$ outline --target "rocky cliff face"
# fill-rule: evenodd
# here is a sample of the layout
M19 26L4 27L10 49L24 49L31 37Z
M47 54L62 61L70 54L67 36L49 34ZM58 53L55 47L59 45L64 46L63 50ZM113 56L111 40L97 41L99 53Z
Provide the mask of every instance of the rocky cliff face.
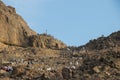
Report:
M53 36L45 34L37 34L39 35L34 35L29 37L29 41L30 41L29 45L35 47L47 48L52 49L60 49L68 47L62 42L54 38Z
M20 16L16 13L15 8L14 8L10 6L6 6L1 0L0 2L0 42L8 45L18 46L27 47L38 47L45 48L58 49L65 48L66 46L65 44L60 41L57 40L50 36L48 38L48 35L41 35L39 36L35 33L37 32L35 32L28 27L27 23L23 20L21 16Z
M27 46L29 41L28 40L27 38L32 35L36 35L36 32L32 31L28 26L26 22L17 14L16 13L15 8L11 7L12 6L7 6L2 2L0 0L0 42L11 45L23 46Z

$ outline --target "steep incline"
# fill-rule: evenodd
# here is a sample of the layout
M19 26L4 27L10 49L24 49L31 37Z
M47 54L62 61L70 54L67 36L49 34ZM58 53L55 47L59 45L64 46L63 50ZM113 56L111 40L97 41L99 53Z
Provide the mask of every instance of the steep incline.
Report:
M54 38L53 37L46 34L44 35L39 35L35 33L37 32L35 32L29 28L29 27L26 22L22 19L22 17L17 14L15 10L16 9L10 6L6 6L1 0L0 2L0 42L2 45L5 44L15 46L30 47L39 47L43 48L58 49L65 48L66 46L65 44L58 40Z
M27 46L28 44L28 40L27 38L32 35L36 35L36 32L32 31L28 26L26 22L17 14L16 13L15 8L14 8L10 6L6 6L1 0L0 3L0 42L11 45L23 46Z

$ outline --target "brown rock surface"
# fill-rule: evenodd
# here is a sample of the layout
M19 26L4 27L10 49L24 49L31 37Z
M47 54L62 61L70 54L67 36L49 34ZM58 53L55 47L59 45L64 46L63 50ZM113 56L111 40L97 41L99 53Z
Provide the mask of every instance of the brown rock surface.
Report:
M22 19L22 17L17 14L15 10L16 9L10 6L6 6L1 0L0 2L0 42L4 44L15 46L30 47L28 46L34 47L49 48L54 49L58 49L65 48L66 46L65 44L58 40L53 38L53 37L46 34L37 35L36 32L32 31L28 26L26 22Z
M56 49L60 49L68 47L62 42L56 39L50 35L44 34L37 34L39 35L34 35L29 38L30 42L30 46L37 47L45 48Z
M85 45L87 49L91 50L95 49L93 50L100 50L110 48L112 49L114 47L120 46L120 31L116 31L118 32L115 32L111 34L107 37L103 36L103 35L100 37L96 39L92 40L91 40Z
M0 42L7 44L15 45L20 46L27 46L28 44L28 40L27 38L32 35L36 35L36 33L30 29L25 21L17 14L16 13L15 8L14 8L10 6L6 6L1 0L0 3Z
M97 39L91 41L85 45L84 46L76 47L68 47L63 43L50 35L44 34L37 34L29 28L22 18L18 15L16 14L15 9L9 6L9 7L5 6L0 0L0 65L1 71L0 76L0 80L66 80L116 80L120 80L120 31L111 34L110 36L106 37L103 36ZM4 70L6 66L12 67L14 69L11 71ZM21 46L28 46L26 47L19 47Z

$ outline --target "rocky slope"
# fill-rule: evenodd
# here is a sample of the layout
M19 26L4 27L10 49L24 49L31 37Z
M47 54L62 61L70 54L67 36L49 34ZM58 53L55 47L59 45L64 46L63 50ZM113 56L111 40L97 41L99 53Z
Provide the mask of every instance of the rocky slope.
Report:
M102 36L97 39L93 40L90 40L86 45L78 47L68 47L62 42L56 39L50 35L44 34L37 34L29 28L23 19L17 14L16 13L14 8L6 5L0 1L0 80L120 80L120 31L111 34L110 36L106 37ZM12 69L9 68L12 67Z
M57 48L62 48L66 47L65 44L60 41L59 42L56 38L55 40L52 36L47 37L46 35L40 36L37 35L36 32L35 32L29 28L29 27L26 22L22 19L22 17L17 14L15 10L16 9L10 6L6 6L1 0L0 2L0 42L5 44L8 45L16 46L27 47L32 46L30 47L35 47L50 48L56 47Z
M28 40L27 38L32 35L36 35L36 33L30 29L25 21L17 14L16 13L15 8L11 7L12 6L7 6L2 2L0 0L0 36L1 34L0 38L0 42L11 45L23 46L27 46L28 44Z
M107 48L99 50L94 49L92 50L87 49L83 48L79 50L74 48L73 49L71 48L57 50L55 49L47 49L36 47L37 48L31 47L24 48L22 47L9 46L5 49L1 49L0 52L0 57L1 65L8 65L13 67L13 69L12 73L10 72L6 72L0 71L0 76L2 80L5 78L5 79L18 80L60 80L120 80L120 46L114 47L111 49L112 48Z
M116 31L118 32L115 32L106 37L102 36L96 39L92 40L91 40L85 45L84 45L87 49L92 50L100 50L108 48L112 48L115 47L120 46L120 31ZM81 47L81 46L80 45L80 47Z
M37 34L39 35L34 35L29 37L29 42L30 40L29 44L30 46L37 47L45 48L54 49L62 49L67 47L64 43L54 38L53 36L45 34Z

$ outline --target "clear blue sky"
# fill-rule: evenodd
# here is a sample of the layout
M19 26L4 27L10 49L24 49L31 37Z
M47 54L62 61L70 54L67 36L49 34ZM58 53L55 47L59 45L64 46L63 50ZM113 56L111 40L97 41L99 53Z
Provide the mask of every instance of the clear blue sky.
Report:
M90 40L98 37L102 35L104 35L106 36L115 31L116 31L120 30L120 15L119 0L3 0L7 5L11 5L15 7L17 12L18 13L25 19L30 27L38 33L44 33L46 30L47 28L48 34L49 34L53 35L56 38L62 41L68 45L78 46L86 43Z

